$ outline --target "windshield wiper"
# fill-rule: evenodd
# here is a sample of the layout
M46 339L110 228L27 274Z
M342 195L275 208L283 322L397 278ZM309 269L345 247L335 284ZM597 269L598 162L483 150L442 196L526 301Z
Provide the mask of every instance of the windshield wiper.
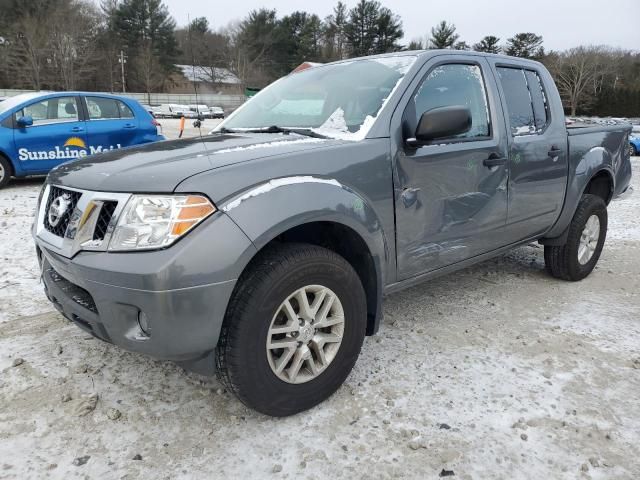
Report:
M243 130L243 132L252 133L282 133L286 135L292 133L315 138L326 139L330 138L314 131L310 128L299 128L281 127L276 125L272 125L272 126L260 128L250 129Z

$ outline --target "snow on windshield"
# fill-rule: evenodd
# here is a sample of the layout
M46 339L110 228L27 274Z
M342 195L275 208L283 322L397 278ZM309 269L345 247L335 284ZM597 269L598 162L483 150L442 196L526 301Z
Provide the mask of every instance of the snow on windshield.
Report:
M313 131L322 135L343 140L359 141L365 138L375 122L377 116L384 108L403 78L415 61L415 57L411 56L399 56L395 57L390 57L374 58L372 60L385 66L391 68L401 75L397 80L393 88L387 96L382 99L382 105L377 111L375 115L367 115L357 131L351 133L345 119L345 113L342 107L337 108L325 122L318 128L314 128Z
M231 115L218 129L224 128L241 131L245 130L264 129L274 126L298 129L307 129L327 137L345 140L358 141L365 138L405 75L416 61L415 55L366 58L321 66L287 76L269 86Z

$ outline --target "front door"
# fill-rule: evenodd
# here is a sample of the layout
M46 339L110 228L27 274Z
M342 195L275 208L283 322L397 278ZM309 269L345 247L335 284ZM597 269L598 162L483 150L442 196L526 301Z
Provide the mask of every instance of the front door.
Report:
M78 97L54 97L37 101L24 107L15 113L16 118L25 117L30 117L34 120L32 125L14 129L15 155L23 170L34 173L40 173L47 172L59 164L85 156L87 152L85 122L79 119Z
M429 144L413 148L404 143L400 146L396 158L395 180L398 281L447 266L481 254L501 246L507 214L507 183L508 177L506 132L500 119L493 77L487 74L488 64L478 56L476 61L461 62L451 58L451 64L439 57L426 67L427 72L412 95L403 114L403 128L406 136L414 132L420 117L425 112L438 107L463 106L471 110L472 124L470 131L452 138L436 139Z

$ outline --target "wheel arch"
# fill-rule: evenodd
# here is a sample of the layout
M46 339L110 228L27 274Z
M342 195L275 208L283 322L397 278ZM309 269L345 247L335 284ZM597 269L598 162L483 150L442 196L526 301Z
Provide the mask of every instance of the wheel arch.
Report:
M253 262L273 246L289 243L305 243L319 246L330 250L341 256L353 267L361 281L364 289L367 301L367 335L372 335L376 333L379 327L381 312L381 303L382 289L375 262L367 244L357 232L347 225L333 221L315 221L293 227L279 234L264 245L251 260L243 272L250 268Z
M584 147L578 140L584 143L592 137L585 135L583 140L580 136L570 137L575 139L573 147L575 151L571 156L567 189L564 204L558 219L539 242L545 245L556 245L563 244L566 239L567 229L578 207L580 200L585 193L592 193L603 198L608 205L614 195L615 189L614 158L609 150L601 146L593 147Z
M0 157L4 158L7 162L9 166L9 176L16 176L16 171L15 167L13 163L7 154L2 150L0 150Z
M334 181L319 182L311 181L291 184L269 190L262 185L219 206L245 232L257 251L242 269L243 274L262 253L275 243L297 242L318 245L336 252L350 263L361 279L367 298L367 334L372 335L378 330L382 316L382 296L386 268L389 257L389 247L379 218L372 206L362 196Z
M603 167L593 173L583 189L582 194L592 194L598 196L604 200L607 206L612 199L614 192L615 185L614 181L614 177L612 173L609 169Z

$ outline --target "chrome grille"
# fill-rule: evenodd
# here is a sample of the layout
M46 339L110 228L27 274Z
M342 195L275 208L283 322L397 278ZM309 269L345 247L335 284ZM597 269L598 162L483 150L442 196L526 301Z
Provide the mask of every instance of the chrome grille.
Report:
M38 212L35 232L38 238L46 243L47 248L64 257L70 258L80 251L106 251L117 220L132 195L127 193L107 192L101 192L50 185L46 185ZM58 215L60 222L55 222L56 208L51 211L55 224L55 228L49 221L49 211L53 202L62 195L66 209L58 209L57 213L64 211L64 215Z
M108 227L113 217L113 215L117 207L118 203L114 201L105 201L102 206L93 234L93 240L104 240L108 230Z
M44 227L48 231L59 237L64 237L66 231L73 212L82 194L76 191L68 190L52 186L45 206ZM48 213L52 203L58 198L63 196L67 196L70 202L68 210L61 219L58 224L54 226L49 223Z

